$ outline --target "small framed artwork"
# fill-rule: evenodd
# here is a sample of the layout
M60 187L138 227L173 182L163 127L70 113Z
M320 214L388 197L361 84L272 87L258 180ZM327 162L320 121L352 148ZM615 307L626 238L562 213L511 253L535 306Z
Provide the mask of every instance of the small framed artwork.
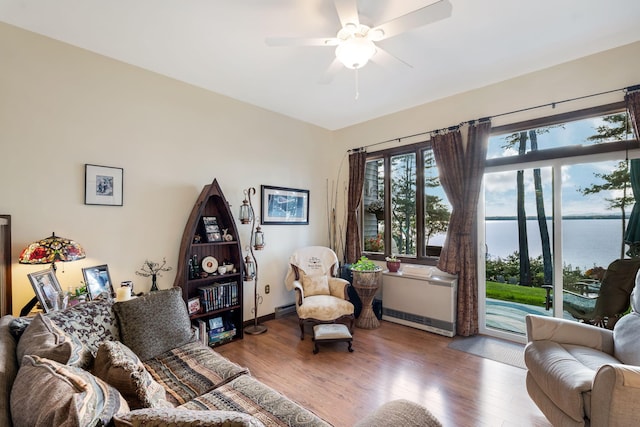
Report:
M188 299L188 311L190 315L196 314L200 312L201 310L200 299L197 297L193 298Z
M261 210L262 208L261 222L263 225L272 224L278 224L305 225L309 223L309 190L304 190L289 188L261 185Z
M212 331L219 332L224 331L224 326L223 321L221 317L215 317L217 318L213 318L209 319L209 330Z
M45 313L49 313L58 310L62 294L62 290L53 269L49 269L29 274L27 274L37 298L41 305Z
M85 164L85 205L100 205L123 206L123 169L121 168Z
M88 294L90 299L95 299L100 295L104 294L110 297L114 297L114 292L107 264L92 267L83 268L82 271Z
M217 242L222 241L222 235L216 217L210 216L203 216L202 219L205 234L205 238L207 242Z

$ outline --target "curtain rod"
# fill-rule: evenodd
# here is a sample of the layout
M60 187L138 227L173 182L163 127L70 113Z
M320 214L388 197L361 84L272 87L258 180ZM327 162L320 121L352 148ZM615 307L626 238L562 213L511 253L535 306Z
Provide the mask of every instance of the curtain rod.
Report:
M453 131L466 124L473 125L476 121L481 122L495 118L518 113L551 106L553 108L560 104L608 94L620 91L631 92L640 90L640 84L639 84L627 87L615 89L597 93L563 100L539 105L497 114L479 119L475 120L465 121L457 125L444 128L427 131L395 138L384 141L374 143L360 147L348 150L349 153L353 153L363 151L367 148L396 141L400 142L404 139L406 139L429 134L435 134L448 131Z

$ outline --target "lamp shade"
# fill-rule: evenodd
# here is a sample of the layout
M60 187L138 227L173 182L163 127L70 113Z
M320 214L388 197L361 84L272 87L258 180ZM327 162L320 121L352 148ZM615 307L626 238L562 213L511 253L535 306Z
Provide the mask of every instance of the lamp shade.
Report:
M24 264L43 264L54 263L57 261L65 262L83 259L86 257L85 251L79 244L72 240L67 238L57 236L53 232L51 236L32 243L26 248L22 252L19 257L19 263Z
M335 51L335 54L339 61L346 67L352 69L357 69L363 67L376 52L375 46L373 42L363 37L352 37L339 44Z

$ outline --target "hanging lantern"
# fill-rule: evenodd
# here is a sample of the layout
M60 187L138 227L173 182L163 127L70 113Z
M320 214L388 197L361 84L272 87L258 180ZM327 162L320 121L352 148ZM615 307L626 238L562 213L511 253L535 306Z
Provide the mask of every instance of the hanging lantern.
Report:
M262 250L264 247L265 243L264 238L264 234L262 231L260 226L258 225L255 230L254 237L254 249L257 250Z
M252 280L255 276L255 266L254 262L248 254L245 258L245 280Z
M245 197L240 207L239 218L242 224L247 224L251 222L252 218L252 209L247 198L247 190L244 191Z

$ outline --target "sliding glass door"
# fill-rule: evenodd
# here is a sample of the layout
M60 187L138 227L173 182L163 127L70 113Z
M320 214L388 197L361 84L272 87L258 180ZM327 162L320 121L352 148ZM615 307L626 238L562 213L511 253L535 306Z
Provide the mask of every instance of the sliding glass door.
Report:
M484 177L478 220L479 262L479 315L481 332L524 342L525 315L530 313L584 321L584 314L598 297L600 281L608 265L614 260L634 256L623 236L629 231L628 218L635 202L630 183L629 160L639 156L624 143L634 137L624 127L624 112L569 122L563 124L493 136L490 140L487 166Z

